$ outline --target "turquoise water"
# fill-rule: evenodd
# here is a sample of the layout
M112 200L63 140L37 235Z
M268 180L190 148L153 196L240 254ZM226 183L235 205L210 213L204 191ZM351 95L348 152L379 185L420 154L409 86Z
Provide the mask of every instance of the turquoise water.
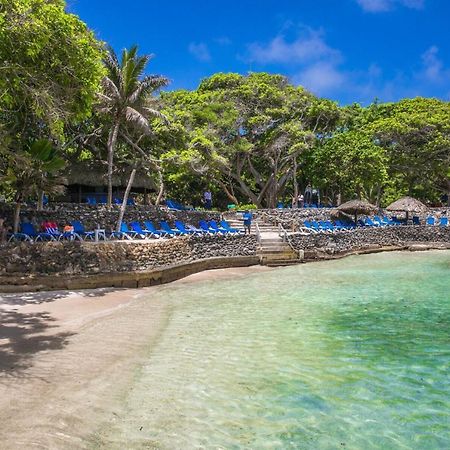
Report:
M102 433L104 442L112 447L127 443L126 448L203 449L450 449L450 252L428 252L424 253L390 253L350 257L342 260L316 263L257 273L234 280L205 281L164 286L156 295L163 295L172 305L168 327L155 347L149 350L148 363L137 372L119 420Z

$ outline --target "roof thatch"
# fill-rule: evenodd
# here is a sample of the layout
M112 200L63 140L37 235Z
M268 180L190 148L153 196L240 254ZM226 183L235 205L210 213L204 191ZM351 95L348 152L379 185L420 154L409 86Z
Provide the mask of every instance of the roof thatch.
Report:
M345 213L354 215L359 214L370 214L379 210L377 207L364 200L351 200L340 205L337 210Z
M70 164L69 169L66 175L67 181L67 185L77 184L87 186L107 186L107 169L106 165L96 162L87 162L85 163L76 163ZM156 188L153 179L143 170L138 169L133 184L133 188L145 188L149 190L155 190ZM114 187L126 187L132 168L115 168L112 179L112 183Z
M423 203L416 199L411 197L404 197L389 205L386 209L390 211L399 211L410 212L421 213L427 211L427 207Z

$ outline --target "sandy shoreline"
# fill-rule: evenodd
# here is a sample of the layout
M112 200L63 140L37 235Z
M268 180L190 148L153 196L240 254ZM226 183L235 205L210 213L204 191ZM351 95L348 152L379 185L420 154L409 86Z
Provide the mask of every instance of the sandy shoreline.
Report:
M170 306L159 297L151 298L160 286L142 289L102 289L73 292L44 292L25 294L0 294L0 436L2 449L35 448L86 448L86 438L102 423L115 419L116 412L137 370L147 358L153 344L163 331L170 316ZM260 266L244 268L219 269L198 273L173 283L189 284L200 281L233 278L272 269Z

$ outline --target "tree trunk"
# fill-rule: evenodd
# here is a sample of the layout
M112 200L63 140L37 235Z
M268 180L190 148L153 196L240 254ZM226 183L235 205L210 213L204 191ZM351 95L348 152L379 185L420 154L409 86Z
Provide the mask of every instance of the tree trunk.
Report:
M238 199L233 195L227 187L224 182L223 183L220 179L216 181L218 182L218 183L222 188L224 192L229 199L233 204L238 205L239 203Z
M292 207L297 209L298 205L299 187L299 185L298 187L297 176L297 161L295 157L294 156L293 163L293 203Z
M21 208L21 199L19 199L16 201L14 213L13 232L16 233L19 231L20 212Z
M158 174L159 186L159 190L155 203L156 206L160 206L159 205L163 198L164 194L165 187L164 182L163 173L161 169L159 167L158 170Z
M38 194L37 207L37 211L41 211L43 210L44 196L44 191L40 191Z
M119 216L116 227L116 232L120 232L122 222L125 212L127 204L128 197L131 190L131 188L133 184L136 172L136 168L133 168L124 194L122 204L120 210Z
M107 148L108 152L108 156L107 160L108 166L107 180L108 184L108 188L107 205L108 209L111 209L112 203L112 182L113 164L114 154L119 128L119 124L120 123L116 122L113 127L110 131L108 138Z

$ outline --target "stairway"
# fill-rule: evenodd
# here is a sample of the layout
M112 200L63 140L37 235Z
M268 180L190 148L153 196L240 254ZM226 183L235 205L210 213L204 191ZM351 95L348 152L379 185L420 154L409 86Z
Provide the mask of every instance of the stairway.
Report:
M257 254L259 256L261 264L271 267L292 265L297 264L302 261L298 258L298 254L291 248L289 244L280 237L278 227L264 222L260 219L255 220L252 224L251 234L256 234L256 224L258 225L260 236L260 242L258 243ZM227 220L233 228L243 229L243 222L240 214L227 214L226 220Z

